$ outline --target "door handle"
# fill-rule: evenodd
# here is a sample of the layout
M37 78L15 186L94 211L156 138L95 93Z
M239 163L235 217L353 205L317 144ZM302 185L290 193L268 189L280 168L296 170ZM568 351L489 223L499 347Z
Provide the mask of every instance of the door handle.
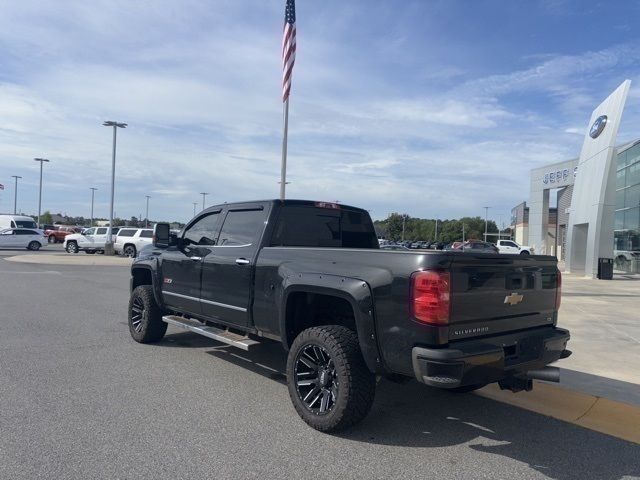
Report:
M198 256L193 256L189 257L189 258L194 261L198 261L202 260L202 257Z
M246 265L250 263L250 261L245 258L237 258L235 261L237 265Z

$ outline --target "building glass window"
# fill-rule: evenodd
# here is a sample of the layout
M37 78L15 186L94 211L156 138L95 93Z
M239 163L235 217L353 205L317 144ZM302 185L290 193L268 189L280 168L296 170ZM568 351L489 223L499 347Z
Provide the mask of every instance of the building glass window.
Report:
M620 230L624 228L624 211L616 211L615 214L615 224L614 229L616 230Z
M640 207L629 209L624 211L624 229L631 230L638 230L640 227Z
M625 187L626 169L624 168L622 169L617 171L616 180L616 188L621 188Z
M627 167L626 180L626 186L634 185L640 183L640 161L634 164Z
M640 184L638 184L621 191L624 192L624 207L635 207L640 206ZM617 205L621 205L618 202Z

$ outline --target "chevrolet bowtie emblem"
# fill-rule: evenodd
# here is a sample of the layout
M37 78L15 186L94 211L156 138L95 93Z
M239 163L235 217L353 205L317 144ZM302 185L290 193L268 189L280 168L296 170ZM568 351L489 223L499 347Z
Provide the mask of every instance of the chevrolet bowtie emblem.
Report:
M514 292L509 295L505 296L504 300L504 304L515 305L519 303L523 300L524 296Z

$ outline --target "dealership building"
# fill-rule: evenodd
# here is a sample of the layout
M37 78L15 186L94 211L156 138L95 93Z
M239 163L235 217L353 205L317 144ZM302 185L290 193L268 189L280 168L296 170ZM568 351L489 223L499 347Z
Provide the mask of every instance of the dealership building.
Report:
M535 253L553 255L566 262L566 271L596 278L600 267L612 259L616 269L634 273L639 272L640 254L640 139L621 145L615 145L619 125L630 83L627 79L593 112L585 138L580 157L531 170L529 201L512 208L511 227L515 242L533 247Z

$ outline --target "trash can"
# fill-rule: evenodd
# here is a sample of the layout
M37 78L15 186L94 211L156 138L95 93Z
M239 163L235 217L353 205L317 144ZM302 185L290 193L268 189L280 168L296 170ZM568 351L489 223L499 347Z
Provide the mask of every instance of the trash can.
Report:
M597 278L604 280L613 280L613 258L598 258L598 269Z

